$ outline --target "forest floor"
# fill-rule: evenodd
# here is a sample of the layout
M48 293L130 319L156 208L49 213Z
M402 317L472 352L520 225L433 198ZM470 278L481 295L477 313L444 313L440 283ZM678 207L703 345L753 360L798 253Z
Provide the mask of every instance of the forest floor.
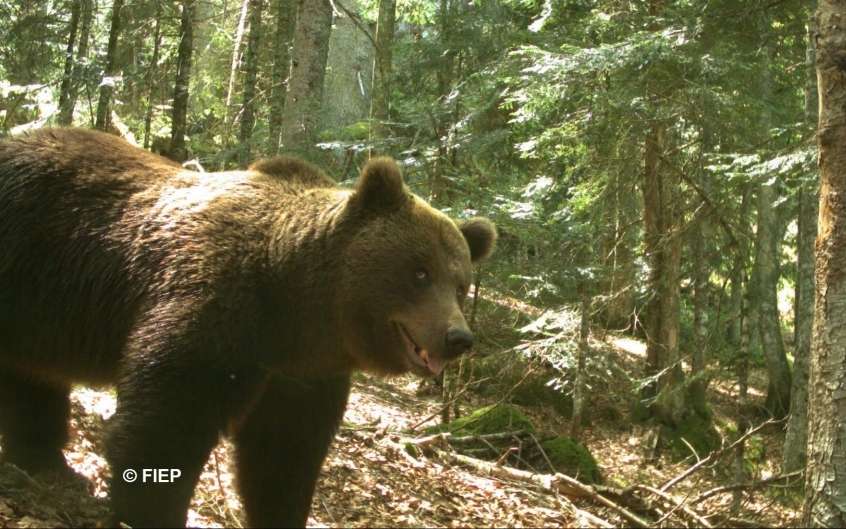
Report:
M564 496L542 485L493 475L455 461L446 442L412 456L402 447L409 439L425 436L421 429L436 423L441 399L412 376L386 380L356 374L348 409L318 484L308 525L316 527L451 527L484 526L517 527L632 525L615 511L584 497ZM102 432L105 420L114 412L114 393L79 387L73 393L72 442L66 451L66 460L82 478L71 482L40 475L34 478L10 465L0 465L0 527L62 527L101 526L108 515L107 486L108 467L103 456ZM603 485L620 489L642 485L658 488L696 463L694 456L678 462L665 453L650 456L648 427L633 425L624 409L617 414L595 413L580 437L596 458L603 475ZM233 450L225 440L216 448L203 473L189 513L188 525L209 527L241 527L245 522L229 464ZM801 499L795 487L785 489L784 482L743 492L741 511L723 526L786 526L795 523ZM746 464L754 479L765 479L778 473L783 437L781 425L772 425L750 438ZM729 483L730 458L723 458L690 475L669 491L675 499L689 502L703 492ZM644 354L643 344L628 337L609 335L592 345L633 376ZM717 380L708 387L716 424L730 424L736 405L736 388L729 382ZM521 409L545 432L567 434L570 422L551 409L525 406ZM716 517L727 510L733 494L722 492L690 508L716 525ZM762 372L752 377L751 399L763 400L765 380ZM685 518L668 517L663 522L649 521L654 526L675 526ZM471 396L464 403L465 410L490 403ZM602 407L594 400L588 413Z

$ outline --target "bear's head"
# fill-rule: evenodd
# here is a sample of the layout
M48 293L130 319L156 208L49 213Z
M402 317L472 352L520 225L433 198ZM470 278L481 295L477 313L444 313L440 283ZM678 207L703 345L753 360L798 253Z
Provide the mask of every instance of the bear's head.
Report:
M497 235L494 225L486 219L476 218L457 223L407 190L400 171L393 159L375 158L366 165L348 202L349 212L355 219L356 231L346 248L339 299L345 346L358 367L383 374L397 374L410 371L429 376L439 374L447 362L470 350L474 338L461 311L472 281L473 265L489 256L493 249Z

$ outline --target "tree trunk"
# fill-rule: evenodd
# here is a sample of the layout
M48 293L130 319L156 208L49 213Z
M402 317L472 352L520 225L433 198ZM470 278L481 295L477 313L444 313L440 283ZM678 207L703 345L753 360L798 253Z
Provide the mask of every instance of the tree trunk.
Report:
M58 120L58 124L64 126L72 125L74 109L78 95L79 84L86 82L84 76L87 59L90 37L90 32L94 15L94 11L93 0L81 0L81 11L82 25L80 30L79 41L71 75L71 81L68 86L67 96L62 106L60 103L60 111Z
M372 122L372 137L383 138L388 136L389 130L387 123L390 119L390 81L392 73L392 50L395 28L396 6L396 0L381 0L379 4L379 10L376 35L376 46L373 70L370 114Z
M646 308L647 350L647 375L654 376L660 372L657 385L648 390L647 396L656 397L651 409L658 419L669 425L678 425L685 413L685 395L683 389L684 378L680 363L679 336L681 241L678 228L677 200L679 183L677 176L671 176L662 169L660 161L663 149L666 125L662 123L653 123L646 139L643 189L644 199L644 233L646 256L650 266L649 284L652 294Z
M245 71L243 95L243 105L240 123L239 147L240 155L240 165L245 168L252 156L252 135L255 122L256 81L258 68L258 49L262 36L262 26L261 19L264 0L250 0L250 31L245 61Z
M663 274L663 260L661 256L661 202L659 167L660 146L664 130L660 124L654 122L650 127L644 149L644 175L642 187L644 202L643 206L644 240L646 259L649 264L649 273L648 282L650 294L644 310L644 328L646 333L647 351L645 375L650 376L657 375L661 368L661 345L659 341L660 330L662 326L660 318L660 300L656 289ZM646 387L644 397L651 398L657 396L658 388L654 383Z
M740 342L737 354L735 369L738 381L737 414L735 421L736 435L741 436L751 427L748 412L748 384L750 351L749 347L750 337L756 335L756 327L750 327L753 322L746 317L743 308L750 306L749 302L745 304L741 301L738 325ZM742 440L736 445L732 466L734 483L743 483L747 481L745 450L746 440ZM737 515L742 505L743 491L739 490L733 493L730 511L733 515ZM735 268L737 283L741 291L743 284L748 282L745 277L744 265ZM743 202L747 201L746 195ZM742 206L741 210L746 211Z
M282 144L286 150L296 152L307 157L313 157L313 147L315 143L323 93L323 85L327 59L333 12L329 0L301 0L294 38L291 73L289 80L281 131Z
M684 388L684 382L679 345L680 311L680 275L682 246L677 221L678 217L674 207L678 196L677 190L678 182L664 175L662 190L663 199L662 214L664 225L662 232L665 247L662 252L663 263L662 267L663 273L656 294L659 300L661 329L658 338L662 355L660 364L662 370L667 369L659 378L659 393L654 409L658 418L666 424L675 425L679 424L686 414L686 402Z
M323 100L319 124L322 130L338 130L355 123L363 122L368 118L370 111L371 82L374 57L373 43L364 33L348 12L335 17L329 43ZM358 2L347 2L346 7L353 10L358 9Z
M707 412L706 392L707 380L704 373L706 361L708 331L707 327L709 287L709 277L710 273L706 256L705 242L708 238L707 229L707 219L704 218L697 220L692 231L691 252L693 275L693 342L690 374L691 378L689 390L690 405L702 416L706 416Z
M846 2L831 0L820 0L817 17L818 31L815 40L817 47L817 76L820 96L818 138L821 188L820 195L818 237L816 243L816 294L809 390L808 459L803 517L805 527L846 527L846 430L843 426L846 422L846 308L846 189L846 114L846 70L843 66L846 60L843 44L846 40Z
M766 408L773 417L782 418L789 413L791 377L781 332L780 317L778 306L778 283L780 275L779 260L780 256L781 224L774 207L778 194L775 184L762 184L758 190L757 213L756 252L753 270L753 299L758 308L759 319L758 326L760 340L769 376L769 380L766 401Z
M289 74L291 69L291 47L296 18L297 4L292 0L276 0L276 22L274 52L272 71L272 82L270 100L269 134L267 151L269 155L277 155L279 148L280 134Z
M581 437L581 426L585 404L585 363L589 345L588 341L590 328L590 313L591 305L587 287L583 284L580 289L581 304L580 311L580 323L579 344L577 354L577 362L575 378L573 401L573 413L570 431L570 436L577 439Z
M780 194L780 187L775 180L760 185L758 191L755 248L752 282L753 303L758 311L758 334L769 377L765 408L774 418L785 418L789 411L791 377L783 340L778 305L778 284L780 276L780 247L784 226L775 208ZM769 104L773 96L773 83L770 64L775 53L771 31L771 14L763 12L758 20L763 49L765 54L760 78L760 93L763 100ZM769 138L772 121L769 111L764 110L761 121L761 131L764 138Z
M791 394L791 405L783 453L783 472L790 472L804 468L807 439L808 372L813 322L814 292L814 245L817 232L818 202L819 203L817 178L813 178L811 183L803 185L799 191L799 207L797 251L797 274L795 298L795 348ZM806 46L805 114L808 125L815 128L817 119L817 92L816 85L814 35L816 31L812 15L808 25L808 38Z
M226 115L225 120L226 129L224 142L228 147L230 139L232 125L235 119L232 115L232 103L237 75L241 58L241 51L242 43L249 11L250 0L243 0L241 6L240 13L233 46L232 58L230 68L230 73L226 95L225 106Z
M731 292L729 313L731 318L728 331L728 341L733 353L734 367L739 389L737 403L737 415L735 419L736 436L742 436L750 425L748 415L748 375L750 351L750 338L758 334L749 330L753 322L749 317L748 309L751 307L746 298L749 294L748 281L746 274L746 266L749 252L745 242L750 237L745 232L743 237L738 239L738 244L735 249L731 274ZM732 463L734 483L746 482L745 441L741 441L736 447ZM738 218L747 219L752 199L752 185L745 185L743 191ZM736 513L741 508L742 490L732 495L731 512Z
M748 286L745 281L746 265L749 253L747 244L744 242L749 239L749 234L744 230L743 237L738 238L737 244L732 255L733 262L731 274L731 285L730 306L728 311L730 319L727 335L728 342L736 357L740 353L742 340L744 333L743 320L747 320L747 326L751 323L748 319L748 303L744 308L744 296L747 292ZM751 206L752 190L752 185L746 184L743 189L738 217L742 219L746 219Z
M450 126L448 114L446 110L447 102L452 90L457 52L453 47L452 36L452 29L455 10L456 0L440 0L438 12L438 29L440 44L443 50L440 59L440 64L436 74L439 100L435 117L438 142L438 155L435 161L435 167L431 173L430 194L433 199L443 197L448 194L446 175L446 171L449 160L449 142L448 138Z
M109 37L104 75L99 88L99 98L97 108L96 121L95 128L105 131L111 128L111 114L110 106L111 96L116 82L115 79L116 68L115 68L118 37L119 36L121 20L121 11L123 4L123 0L114 0L113 4Z
M72 4L71 19L69 23L68 40L65 57L65 64L60 91L59 104L59 108L63 109L67 107L70 94L70 88L73 81L72 76L73 71L74 57L73 52L77 36L81 7L81 1L74 1Z
M148 66L147 79L147 108L145 116L144 135L143 145L145 149L149 147L151 127L154 105L154 93L155 83L157 79L156 73L158 66L161 44L161 29L162 9L161 0L156 1L156 13L154 35L154 48L151 62Z
M193 47L193 24L194 0L183 0L182 5L180 40L178 51L176 76L173 100L172 129L170 149L169 155L176 160L183 161L188 157L185 146L185 138L191 66Z

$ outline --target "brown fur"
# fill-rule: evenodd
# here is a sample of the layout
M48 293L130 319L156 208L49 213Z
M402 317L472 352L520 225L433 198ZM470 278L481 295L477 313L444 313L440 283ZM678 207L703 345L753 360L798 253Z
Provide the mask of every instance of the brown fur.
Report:
M312 164L302 160L286 156L278 156L268 159L262 159L250 165L249 170L263 173L268 175L275 176L286 179L292 182L298 182L306 186L312 187L335 187L336 183L324 172L320 169Z
M460 309L471 278L471 261L488 255L496 235L491 223L476 220L460 226L407 191L394 161L379 158L366 166L354 191L339 189L321 170L295 159L279 158L257 162L249 170L198 174L103 133L55 128L0 142L0 313L0 427L5 457L28 468L61 464L61 448L66 439L67 396L70 383L117 383L119 407L110 427L107 453L112 469L111 497L116 519L134 525L184 525L187 506L202 467L220 432L234 423L241 492L251 525L304 525L318 471L346 403L350 372L357 368L385 374L427 370L409 342L444 362L466 350L471 338ZM125 468L181 468L182 480L170 485L127 484L119 478Z

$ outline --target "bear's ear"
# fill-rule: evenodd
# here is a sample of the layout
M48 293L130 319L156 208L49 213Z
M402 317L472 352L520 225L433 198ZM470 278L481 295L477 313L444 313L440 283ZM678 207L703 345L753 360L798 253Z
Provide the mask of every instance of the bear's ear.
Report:
M476 217L460 223L459 228L466 240L470 249L472 263L476 263L490 256L494 249L497 237L497 232L494 224L487 219Z
M354 196L356 201L364 207L370 209L392 209L403 204L408 198L403 181L401 171L393 159L386 157L380 157L369 160L362 171L357 183Z

